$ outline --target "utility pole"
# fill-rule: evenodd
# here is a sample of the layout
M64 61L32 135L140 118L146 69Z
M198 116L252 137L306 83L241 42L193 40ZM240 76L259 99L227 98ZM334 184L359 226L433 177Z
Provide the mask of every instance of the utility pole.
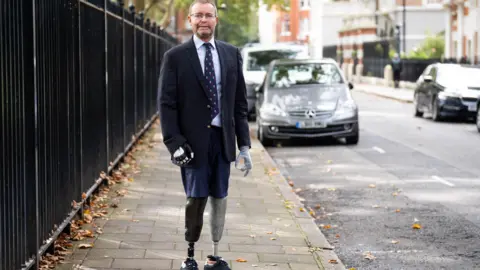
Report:
M406 53L406 0L403 0L403 22L402 26L403 36L403 52Z

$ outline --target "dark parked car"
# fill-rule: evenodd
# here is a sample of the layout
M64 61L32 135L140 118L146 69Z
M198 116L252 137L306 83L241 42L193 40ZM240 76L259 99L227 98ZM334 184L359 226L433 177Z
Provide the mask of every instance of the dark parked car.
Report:
M276 139L281 140L293 138L306 138L327 137L345 138L348 144L357 144L359 139L358 108L352 97L350 91L354 86L347 82L336 62L332 59L310 60L302 60L284 59L282 60L275 60L270 63L265 79L257 89L257 135L262 144L269 145Z
M478 111L478 106L480 95L480 69L474 67L457 64L451 64L437 63L428 66L418 78L416 88L414 92L414 116L421 117L425 113L431 114L434 121L438 121L447 117L476 118Z

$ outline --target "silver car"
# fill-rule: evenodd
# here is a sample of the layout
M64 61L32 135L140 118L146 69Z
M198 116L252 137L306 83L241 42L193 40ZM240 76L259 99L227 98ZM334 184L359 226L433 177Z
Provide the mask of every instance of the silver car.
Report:
M351 95L350 91L353 87L352 83L347 82L336 62L332 59L310 60L294 60L280 59L271 62L263 83L255 89L257 93L257 136L263 145L271 145L274 140L282 140L294 138L307 138L328 137L345 138L347 144L357 144L359 139L359 132L358 109L356 104Z

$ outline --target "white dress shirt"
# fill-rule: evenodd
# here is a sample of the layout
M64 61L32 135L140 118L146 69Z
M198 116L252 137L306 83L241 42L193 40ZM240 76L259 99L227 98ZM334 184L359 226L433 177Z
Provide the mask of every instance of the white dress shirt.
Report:
M215 45L213 36L209 42L213 45L212 54L213 61L217 88L218 106L219 112L216 117L212 120L211 124L215 126L221 126L221 70L218 52ZM196 47L198 56L199 58L203 74L205 71L205 66L204 68L205 63L206 49L203 45L205 42L200 39L195 35L193 35L193 40Z

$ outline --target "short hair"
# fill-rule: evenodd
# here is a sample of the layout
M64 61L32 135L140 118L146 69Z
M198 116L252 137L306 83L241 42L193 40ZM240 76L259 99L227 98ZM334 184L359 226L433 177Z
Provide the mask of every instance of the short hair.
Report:
M191 4L189 8L189 13L190 15L192 11L192 7L196 4L198 3L203 4L210 4L214 7L215 11L215 16L217 16L217 8L214 2L215 1L209 0L194 0Z

